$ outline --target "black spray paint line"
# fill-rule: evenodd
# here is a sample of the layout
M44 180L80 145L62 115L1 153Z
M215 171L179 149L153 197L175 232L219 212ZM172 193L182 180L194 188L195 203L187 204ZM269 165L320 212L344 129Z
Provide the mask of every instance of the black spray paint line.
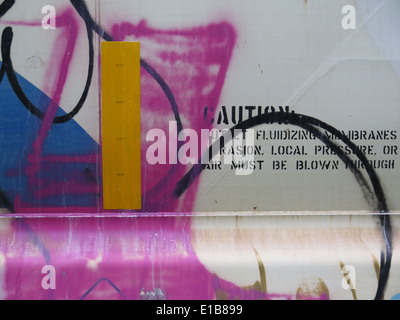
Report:
M88 75L84 91L76 107L69 113L63 116L53 118L53 124L65 123L74 118L75 115L78 114L86 100L91 83L93 73L94 57L93 32L95 32L106 41L114 41L113 37L101 28L92 18L84 1L82 0L71 0L71 3L79 15L83 20L86 26L89 46L89 64ZM3 58L3 62L0 71L0 83L5 73L9 79L11 85L14 92L29 112L43 121L45 114L30 101L19 84L12 64L11 53L11 47L13 36L12 28L8 27L3 31L2 38L1 49ZM178 105L172 91L166 82L158 72L147 62L141 58L140 63L141 67L150 74L160 87L168 100L173 112L177 127L178 132L184 129L180 117ZM159 183L145 194L149 197L154 196L160 193L159 191L163 188L165 184L176 172L179 167L173 166L171 168ZM184 144L182 141L177 141L178 148Z
M171 108L176 122L177 122L177 131L180 132L183 130L183 125L181 119L177 102L171 89L167 83L159 73L146 61L142 58L140 58L140 66L154 79L161 89L169 102ZM86 26L99 35L103 40L112 42L115 39L93 20L84 1L82 0L71 0L71 3L80 16L85 22ZM145 193L142 197L156 200L161 196L161 192L164 188L166 183L175 175L178 169L178 166L171 166L171 167L158 183ZM177 157L179 149L185 142L177 140Z
M77 104L72 111L65 115L54 118L53 123L65 123L72 119L81 109L87 98L93 75L94 65L94 56L93 33L94 32L107 41L114 41L111 35L104 31L92 18L84 1L82 0L71 0L71 3L79 15L83 20L86 26L89 46L89 59L87 80L81 97ZM12 28L8 27L3 31L2 40L2 53L3 63L0 72L0 82L6 72L14 92L26 108L34 115L43 120L45 114L29 100L20 86L13 67L11 56L11 47L13 36ZM172 108L176 122L177 120L178 131L182 131L182 123L179 115L178 106L174 96L171 90L165 81L155 69L148 63L144 60L140 58L140 64L153 78L159 85L165 94ZM8 9L4 11L0 11L0 17L8 11ZM8 6L10 7L15 3L11 0L12 4Z
M183 128L179 113L179 109L176 100L172 91L166 82L158 72L147 62L141 58L140 63L141 67L150 74L160 87L164 93L169 102L171 107L174 114L175 120L177 123L177 129L179 133ZM84 21L87 27L100 36L103 40L111 42L114 41L114 38L95 22L91 16L85 3L83 0L70 0L75 9Z
M11 56L11 48L13 37L13 32L11 27L6 27L3 32L1 46L2 60L3 60L0 72L0 81L1 81L5 73L15 94L28 111L35 116L42 120L43 120L46 114L33 104L25 94L19 83L13 67ZM58 116L53 119L53 124L65 123L73 119L75 115L79 113L87 98L93 75L94 65L94 57L93 34L87 25L87 31L89 47L89 57L88 72L85 86L82 94L76 106L68 113L62 116Z
M313 125L318 126L332 133L332 135L339 137L349 147L365 166L375 190L376 199L379 203L373 205L373 209L383 213L388 211L384 194L378 177L365 156L357 147L354 143L353 143L339 131L331 126L317 119L303 115L297 114L293 112L289 112L288 107L285 112L282 107L278 113L273 107L268 114L269 107L266 113L249 119L240 123L229 129L231 133L228 137L222 136L212 144L206 152L210 153L210 159L220 151L216 147L227 143L229 139L233 138L238 131L242 131L264 124L271 124L275 123L280 124L284 123L299 126ZM355 176L361 187L368 204L372 206L372 200L375 196L362 174L350 160L350 158L333 142L322 133L313 127L308 126L304 129L312 133L325 144L332 148L335 153L340 157L342 161L346 163ZM199 175L205 169L200 160L178 183L174 193L178 197L182 195Z
M84 21L86 26L89 46L89 63L87 81L82 95L78 103L71 112L63 116L54 118L53 123L56 124L65 123L72 119L78 114L86 100L91 83L93 72L94 60L93 31L95 32L106 41L114 41L114 39L97 24L92 19L84 1L80 0L70 0L73 6ZM0 84L5 74L6 74L14 92L29 112L43 121L45 114L35 106L31 102L26 96L23 90L20 86L12 64L11 53L11 47L13 36L12 27L6 27L2 35L1 50L3 61L0 70ZM177 128L179 132L183 130L182 122L180 117L178 105L172 91L166 82L156 70L148 63L144 60L140 59L140 66L149 73L160 87L170 103L177 124ZM19 224L31 234L30 238L32 243L39 248L42 253L47 264L51 264L51 258L50 253L41 241L38 235L32 230L24 219L19 219ZM7 208L12 214L16 213L14 206L5 192L0 189L0 206ZM0 6L0 17L6 13L11 8L15 2L14 0L6 0ZM117 287L107 279L100 279L82 298L82 299L96 287L98 283L105 281L109 282L112 287L123 296L126 297ZM177 168L174 165L169 171L166 177L161 180L158 185L162 187L166 180L175 173ZM49 292L49 299L54 299L53 292ZM184 143L178 141L178 146ZM153 189L157 188L156 185Z
M288 106L285 111L281 107L279 112L275 112L273 107L270 112L251 118L236 125L230 129L231 133L228 137L221 136L218 140L213 143L206 152L214 153L210 157L216 155L220 150L216 147L228 143L227 139L235 137L235 133L249 129L262 124L289 124L297 126L307 130L327 146L333 150L336 154L349 168L355 177L363 192L365 198L369 205L373 205L373 210L379 212L378 218L380 222L381 229L385 247L385 252L381 251L381 261L380 276L375 297L376 301L383 299L385 289L388 281L390 270L392 255L392 230L388 208L385 195L378 176L365 155L356 145L341 132L330 125L315 118L308 116L289 112ZM373 188L373 193L366 180L358 168L352 163L350 159L339 146L330 140L318 127L332 133L332 135L337 137L351 149L355 156L359 158L366 170ZM205 167L200 162L193 166L183 178L178 183L174 192L175 197L180 197L199 176Z
M0 208L4 208L8 210L10 212L14 212L14 207L13 203L9 200L9 198L7 194L4 190L0 189Z
M14 4L15 4L15 0L5 0L0 6L0 18L9 11ZM0 84L2 80L5 73L5 68L3 64L2 65L0 69Z
M15 0L6 0L2 2L0 6L0 18L11 9L11 7L15 4Z
M58 124L65 123L73 119L79 112L82 108L87 98L93 75L94 57L93 32L97 33L100 37L107 41L114 41L113 37L100 27L92 18L84 1L80 0L71 0L71 3L79 15L83 20L86 26L89 46L89 62L87 80L81 97L78 103L71 112L65 115L53 118L53 124ZM45 118L45 113L35 106L28 98L20 86L12 64L11 53L11 47L13 36L12 28L8 27L3 31L1 47L3 62L0 71L0 83L5 73L6 74L13 90L16 95L29 112L41 120ZM178 132L184 129L180 117L178 105L172 91L166 82L158 72L147 62L141 58L140 63L141 67L150 74L160 87L168 100L173 112L177 127ZM176 172L178 168L174 165L161 180L150 190L146 192L147 197L154 197L158 194L165 184ZM178 148L183 145L183 141L177 141Z

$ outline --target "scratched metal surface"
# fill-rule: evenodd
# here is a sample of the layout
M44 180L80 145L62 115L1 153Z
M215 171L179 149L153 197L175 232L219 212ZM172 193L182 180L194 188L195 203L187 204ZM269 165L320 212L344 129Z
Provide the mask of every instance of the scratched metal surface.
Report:
M399 3L395 0L303 1L258 0L232 5L232 1L54 0L17 1L5 0L0 5L1 54L0 91L0 299L399 299L399 185L399 73L400 50ZM141 130L142 210L104 210L102 196L101 94L101 43L105 41L139 41L141 46ZM200 155L182 157L190 163L162 163L161 152L149 154L148 131L158 129L171 135L171 120L179 130L188 129L202 142L201 130L243 128L256 130L254 169L244 174L213 161L205 165L195 162ZM352 5L356 12L355 29L344 29L342 7ZM54 26L49 15L49 4L54 10ZM169 143L181 146L174 137Z

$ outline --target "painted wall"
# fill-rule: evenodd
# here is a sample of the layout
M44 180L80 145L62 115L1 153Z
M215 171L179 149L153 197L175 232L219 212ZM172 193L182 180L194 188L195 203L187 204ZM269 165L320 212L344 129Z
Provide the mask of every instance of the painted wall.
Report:
M398 2L394 1L289 1L154 1L129 0L7 1L0 3L1 56L0 83L0 220L0 299L223 299L227 298L256 299L390 299L399 292L397 247L400 201L397 195L399 176L398 126L399 68ZM102 135L102 120L101 44L115 41L140 41L141 128L141 210L107 210L103 208ZM218 166L214 160L207 164L195 163L202 153L193 156L192 141L171 136L171 122L176 124L178 133L184 129L198 139L195 146L204 142L203 130L246 129L255 133L253 167L250 175L237 174L230 163ZM187 147L191 163L171 163L169 152L167 163L150 164L148 149L155 145L147 137L152 128L166 133L165 149ZM352 17L341 9L347 5L355 9L355 27L346 28ZM225 150L234 150L237 142L224 141ZM160 157L161 146L153 157Z

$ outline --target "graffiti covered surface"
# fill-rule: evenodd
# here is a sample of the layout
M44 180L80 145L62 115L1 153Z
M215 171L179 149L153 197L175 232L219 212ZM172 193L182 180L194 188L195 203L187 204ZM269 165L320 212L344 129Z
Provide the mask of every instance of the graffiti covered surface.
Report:
M368 216L339 216L328 219L321 217L215 217L179 218L83 218L1 219L0 256L0 294L3 299L139 299L158 300L267 299L333 299L391 299L399 292L398 251L394 248L389 280L378 295L379 278L383 278L380 259L383 241L375 220ZM398 218L394 222L394 237L398 239L399 223Z
M234 4L230 1L175 2L143 1L38 1L26 3L6 0L0 5L1 45L0 91L0 204L4 214L0 224L0 298L79 299L293 299L390 298L397 293L396 253L394 243L398 230L398 218L385 213L398 211L398 118L399 84L396 45L399 34L391 31L390 42L375 33L383 16L397 8L396 2L342 1L328 4L292 0L289 5L276 0ZM101 47L103 42L140 42L141 150L141 210L105 210L103 206L102 137L102 116ZM380 216L334 217L264 217L275 212L380 212ZM357 13L355 29L341 9L350 3ZM214 134L222 145L213 150L209 143ZM124 91L131 88L122 79L117 79ZM247 133L241 139L235 130Z
M399 206L395 192L398 179L398 132L396 121L399 81L395 62L397 34L390 29L391 41L379 38L374 30L386 13L394 10L395 2L372 4L366 1L353 2L357 14L355 29L345 27L346 18L341 3L326 5L296 1L287 6L274 1L229 6L229 1L185 4L178 1L171 4L147 1L53 1L54 21L41 11L49 3L35 2L30 11L39 13L28 15L23 4L6 1L2 7L1 123L1 205L19 213L113 213L103 208L101 121L109 121L101 117L102 85L100 80L101 46L103 42L135 41L140 43L141 89L141 168L141 194L142 210L125 210L117 213L197 212L308 211L397 211ZM237 131L248 133L246 139L239 140ZM384 105L387 112L379 114L376 105ZM213 147L210 140L221 143L217 153ZM128 91L130 85L119 82Z

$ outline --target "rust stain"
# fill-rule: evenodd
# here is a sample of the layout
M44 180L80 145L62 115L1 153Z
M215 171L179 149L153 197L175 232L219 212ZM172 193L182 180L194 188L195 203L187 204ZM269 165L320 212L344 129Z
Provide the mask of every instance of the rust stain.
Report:
M260 291L267 293L267 284L265 267L259 254L257 250L254 247L254 251L257 259L259 269L260 277Z
M224 291L225 290L218 289L217 288L215 292L216 296L216 300L229 300L230 298L230 297L229 293Z
M249 290L253 289L264 293L267 293L267 284L265 267L260 256L258 252L255 248L253 248L255 253L258 265L260 276L260 281L257 280L253 285L242 287L242 289Z
M296 292L296 300L320 299L322 298L325 299L329 300L330 299L329 290L325 282L320 278L308 278L310 279L303 280L299 286Z
M380 274L380 265L376 257L372 252L371 254L373 261L375 271L377 279L378 283L379 282Z

